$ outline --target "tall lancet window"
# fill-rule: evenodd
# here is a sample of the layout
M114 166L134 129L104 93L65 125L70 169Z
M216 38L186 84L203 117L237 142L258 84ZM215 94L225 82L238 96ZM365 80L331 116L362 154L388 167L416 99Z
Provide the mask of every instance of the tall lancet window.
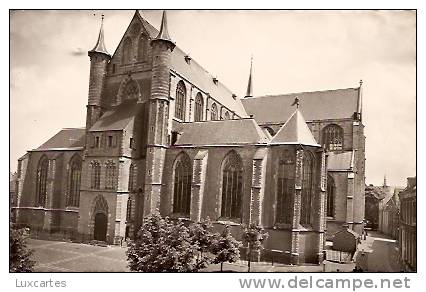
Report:
M300 224L311 224L311 209L313 193L313 174L314 166L313 155L309 151L305 150L304 152L303 159L302 179L302 183L301 202L302 200L301 209L301 213Z
M340 126L333 124L332 124L325 127L322 132L324 148L331 151L340 150L344 149L343 148L343 140L344 134L343 130Z
M140 39L139 37L138 48L138 61L142 62L147 60L148 46L148 40L146 36L145 35L141 35Z
M221 217L228 218L241 218L242 195L243 179L243 165L242 161L240 157L235 151L231 151L225 158L222 167L222 190L221 213Z
M334 217L334 210L335 190L335 186L334 179L329 175L327 179L327 201L326 216L329 217Z
M37 196L36 205L38 206L45 207L46 200L47 194L47 181L49 162L46 156L43 156L40 160L37 169L37 173L36 186Z
M281 155L279 162L278 168L277 191L277 198L276 221L278 223L292 224L293 201L293 197L295 181L295 152L288 150L284 150Z
M79 205L80 190L81 176L81 166L82 168L81 158L78 156L74 156L71 161L70 163L69 182L69 194L67 204L67 206L72 207L78 207Z
M106 164L105 177L105 189L114 189L116 180L116 166L114 162L110 161L109 160Z
M173 201L173 213L188 216L190 215L191 195L192 169L191 162L189 157L186 153L181 153L177 158L174 167L174 178Z
M132 49L132 40L128 37L124 40L123 44L122 55L122 60L124 64L130 64L133 58Z
M215 103L213 103L211 107L211 120L218 120L218 109Z
M130 166L129 171L129 176L128 191L130 192L134 191L136 187L137 177L137 167L136 165L132 163Z
M186 88L183 82L179 81L177 85L176 93L175 108L175 117L183 121L185 120L185 116L186 96Z
M203 119L203 98L201 94L199 92L196 96L195 101L195 112L194 119L197 123L197 121L202 121Z
M100 189L100 179L101 167L99 162L97 161L92 161L91 164L91 188L94 189Z

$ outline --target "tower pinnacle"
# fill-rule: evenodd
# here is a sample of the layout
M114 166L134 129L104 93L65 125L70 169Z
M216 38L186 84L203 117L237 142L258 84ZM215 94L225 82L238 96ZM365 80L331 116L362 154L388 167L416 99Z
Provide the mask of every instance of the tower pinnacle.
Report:
M159 33L155 39L152 40L155 41L159 41L159 40L167 42L171 45L171 49L173 50L175 46L175 44L172 40L169 34L168 30L167 19L167 15L165 10L164 9L162 16L162 20L160 29Z
M104 32L103 28L104 14L102 14L101 21L101 25L98 37L97 42L93 49L89 51L89 55L91 53L102 53L107 55L110 56L110 55L107 51L104 41Z
M253 97L253 93L252 76L252 71L253 59L253 55L251 58L250 72L248 82L247 89L245 97Z

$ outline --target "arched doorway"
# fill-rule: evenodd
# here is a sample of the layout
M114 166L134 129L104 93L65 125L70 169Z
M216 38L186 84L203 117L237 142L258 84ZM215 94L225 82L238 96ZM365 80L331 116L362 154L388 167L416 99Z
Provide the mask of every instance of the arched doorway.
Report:
M95 215L94 234L94 239L100 241L106 241L107 225L107 215L104 213L98 213Z

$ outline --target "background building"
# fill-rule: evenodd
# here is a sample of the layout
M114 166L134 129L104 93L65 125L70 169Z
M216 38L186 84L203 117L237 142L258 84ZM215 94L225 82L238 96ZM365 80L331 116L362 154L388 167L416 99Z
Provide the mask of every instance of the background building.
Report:
M400 248L399 248L403 271L417 271L417 228L416 224L417 220L417 188L416 177L411 177L407 179L407 187L399 193L400 201Z

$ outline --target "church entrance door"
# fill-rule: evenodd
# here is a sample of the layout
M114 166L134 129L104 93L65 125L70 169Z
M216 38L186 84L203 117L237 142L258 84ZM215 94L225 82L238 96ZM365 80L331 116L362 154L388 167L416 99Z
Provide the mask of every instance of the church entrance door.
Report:
M94 239L100 241L106 241L107 225L107 215L103 213L98 213L95 215L94 234Z

